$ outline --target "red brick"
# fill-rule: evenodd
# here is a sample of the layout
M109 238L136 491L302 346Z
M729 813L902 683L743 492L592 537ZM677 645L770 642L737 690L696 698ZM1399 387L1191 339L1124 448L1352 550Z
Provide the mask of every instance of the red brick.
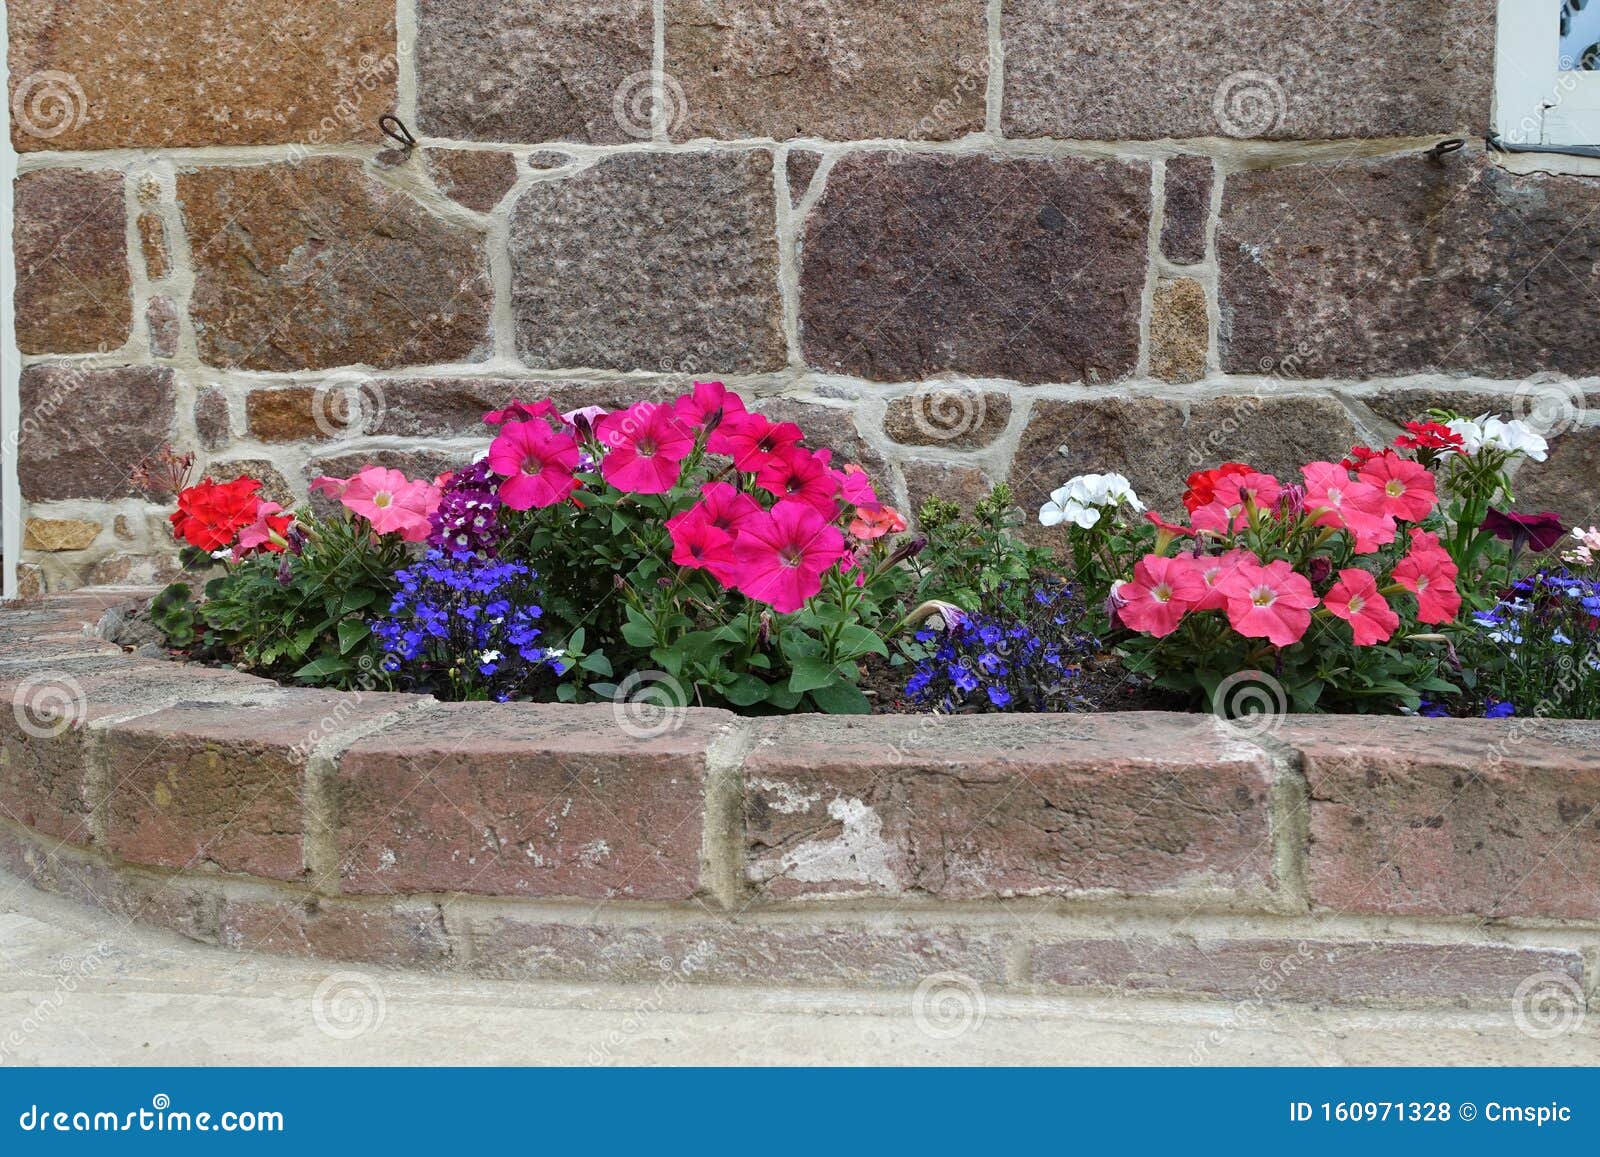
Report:
M79 658L41 657L31 665L0 668L0 780L0 815L56 838L85 846L90 842L89 727L97 721L143 710L188 696L194 698L248 689L257 681L234 672L128 659L112 647L108 654Z
M633 739L619 728L609 708L538 705L457 704L409 720L353 745L341 760L337 784L339 850L343 890L353 893L462 891L503 895L685 900L698 890L706 747L732 716L718 711L690 711L679 728L650 740Z
M744 765L746 876L774 897L919 891L950 899L1036 894L1201 892L1233 899L1261 896L1272 884L1267 802L1272 773L1260 752L1222 738L1209 720L1152 713L1091 717L1015 718L797 717L765 724Z
M1315 904L1350 912L1600 919L1600 727L1593 724L1390 719L1362 720L1289 720L1278 736L1302 750L1310 796L1309 883Z
M1056 985L1215 996L1266 1003L1284 1000L1452 1004L1502 1004L1512 998L1521 982L1538 973L1557 972L1583 982L1582 956L1578 951L1493 945L1365 942L1343 943L1310 940L1180 939L1133 938L1071 941L1037 946L1032 953L1035 979Z
M303 794L305 748L416 701L416 697L378 694L342 696L305 692L278 692L265 695L260 705L185 704L111 726L104 732L103 749L111 777L106 805L106 842L112 852L130 862L176 868L207 866L223 871L286 880L298 879L305 869Z
M303 900L228 900L221 906L220 921L220 944L231 949L405 966L435 966L450 959L451 949L438 907L425 903L400 903L391 908L366 909L327 903L309 896Z

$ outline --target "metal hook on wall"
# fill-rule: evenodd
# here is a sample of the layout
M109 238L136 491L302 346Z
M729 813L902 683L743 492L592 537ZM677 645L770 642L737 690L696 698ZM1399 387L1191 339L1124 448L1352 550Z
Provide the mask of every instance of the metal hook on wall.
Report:
M406 125L396 116L392 114L382 114L378 120L378 126L381 132L395 142L408 153L417 147L418 142Z

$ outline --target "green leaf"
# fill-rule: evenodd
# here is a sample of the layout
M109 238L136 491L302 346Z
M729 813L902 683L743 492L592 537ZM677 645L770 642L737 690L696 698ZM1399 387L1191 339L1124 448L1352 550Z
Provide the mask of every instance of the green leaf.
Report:
M792 710L800 701L802 697L801 693L791 691L786 685L780 682L772 684L768 687L767 698L768 702L781 710Z
M625 641L633 646L641 648L651 648L655 642L655 634L649 623L643 620L631 618L621 626L621 633Z
M578 664L581 669L596 675L609 676L613 674L613 667L609 660L604 653L597 651L585 656L582 661Z
M887 657L888 649L883 639L867 628L858 624L849 624L841 632L839 643L842 658L855 659L868 654L876 654Z
M380 592L370 588L357 588L346 593L341 605L341 612L346 614L369 607L377 598Z
M574 684L565 682L558 685L556 689L557 699L562 702L572 702L576 700L577 694L577 688Z
M572 634L569 639L565 650L576 653L583 651L586 634L585 628L580 626Z
M356 619L348 619L339 623L338 627L339 649L341 655L348 655L350 651L371 635L370 627L364 620Z
M722 692L725 698L735 706L744 707L752 706L767 699L769 692L769 685L758 677L747 673L743 673L735 676Z
M797 693L804 693L826 686L838 677L837 667L818 657L806 657L798 660L793 664L791 677L788 685L790 690Z
M842 679L823 687L810 692L811 698L822 711L829 714L869 714L871 709L870 702L857 686L847 680Z
M304 665L293 673L294 678L306 680L321 679L347 672L352 667L349 662L337 656L324 656Z

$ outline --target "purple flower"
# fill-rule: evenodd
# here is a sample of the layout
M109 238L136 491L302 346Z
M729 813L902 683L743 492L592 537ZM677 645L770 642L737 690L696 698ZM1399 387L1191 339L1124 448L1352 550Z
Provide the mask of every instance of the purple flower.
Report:
M1526 515L1491 510L1480 526L1502 540L1512 543L1513 552L1519 553L1527 546L1538 552L1547 551L1561 540L1568 532L1554 512Z

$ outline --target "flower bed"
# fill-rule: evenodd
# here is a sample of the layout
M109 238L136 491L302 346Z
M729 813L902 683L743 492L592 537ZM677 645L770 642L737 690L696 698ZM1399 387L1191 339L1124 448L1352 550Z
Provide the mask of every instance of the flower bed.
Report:
M548 979L887 986L968 985L994 992L1108 991L1366 1003L1499 1007L1555 999L1581 1015L1590 981L1584 954L1600 924L1600 797L1600 728L1582 723L1281 717L1263 734L1207 716L1164 714L752 719L695 707L644 721L620 705L442 703L422 695L292 689L240 672L129 656L95 636L93 623L135 595L108 590L0 609L0 682L14 709L0 714L0 853L7 870L42 887L227 947Z
M703 382L672 402L558 413L551 401L517 402L483 415L492 435L479 459L427 482L376 465L311 486L333 510L288 512L256 496L252 479L184 486L187 463L171 457L155 486L180 492L172 523L195 568L223 567L197 604L185 583L163 592L151 612L174 648L303 684L428 692L446 700L644 701L659 709L711 705L757 715L801 711L1088 711L1147 706L1184 706L1225 714L1335 711L1592 717L1600 712L1591 676L1600 669L1600 590L1592 575L1600 530L1566 532L1553 515L1513 513L1509 469L1518 457L1544 457L1545 441L1521 422L1436 412L1410 423L1390 448L1354 447L1344 462L1308 462L1290 482L1233 461L1189 476L1180 522L1148 511L1121 475L1081 475L1057 490L1038 516L1059 537L1053 549L1025 543L1004 487L979 502L971 517L935 500L922 507L916 536L863 470L809 444L799 426L763 417L720 383ZM1523 565L1567 540L1563 568Z

